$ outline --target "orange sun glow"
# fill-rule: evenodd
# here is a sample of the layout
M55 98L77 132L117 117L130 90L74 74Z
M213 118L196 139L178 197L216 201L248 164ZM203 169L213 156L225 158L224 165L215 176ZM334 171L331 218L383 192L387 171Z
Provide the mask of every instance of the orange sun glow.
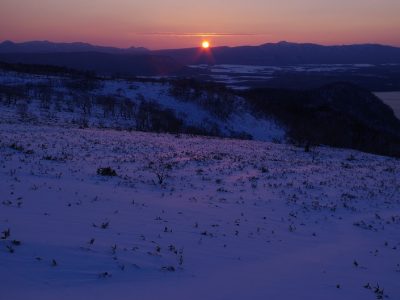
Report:
M202 43L202 47L203 49L207 49L210 48L210 42L208 41L203 41Z

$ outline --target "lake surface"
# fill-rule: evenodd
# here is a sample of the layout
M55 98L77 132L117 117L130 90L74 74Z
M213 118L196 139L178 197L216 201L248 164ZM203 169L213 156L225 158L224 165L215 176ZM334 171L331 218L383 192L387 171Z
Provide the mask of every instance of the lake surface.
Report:
M373 67L373 65L365 64L315 64L286 66L269 66L247 65L232 65L228 64L208 65L203 64L199 65L192 65L188 67L204 72L214 81L225 84L229 87L235 89L239 89L250 88L254 83L261 82L265 82L269 81L277 76L282 76L282 73L287 74L324 74L334 72L338 72L343 73L357 71Z
M400 119L400 91L395 91L391 92L379 92L373 93L378 97L384 102L390 106L391 106L394 111L396 116Z

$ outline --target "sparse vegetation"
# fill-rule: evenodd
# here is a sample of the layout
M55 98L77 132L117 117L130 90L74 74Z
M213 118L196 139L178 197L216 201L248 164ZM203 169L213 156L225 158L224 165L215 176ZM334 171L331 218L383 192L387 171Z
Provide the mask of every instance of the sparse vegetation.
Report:
M188 284L188 293L192 292L191 281L206 290L224 280L234 296L237 288L244 288L252 299L254 287L285 299L292 290L286 289L288 279L300 298L323 297L328 293L343 298L369 297L380 299L395 299L400 290L395 283L400 272L398 231L400 224L398 193L400 189L399 161L395 158L372 155L352 150L323 147L312 144L307 154L303 147L269 142L213 138L188 135L135 132L137 118L143 118L143 124L165 129L175 124L173 120L155 120L166 116L143 106L144 116L139 116L141 100L150 104L145 88L151 90L153 96L173 101L168 94L169 83L160 89L160 82L155 81L145 86L136 81L117 81L109 88L107 80L102 80L108 99L99 99L95 89L84 92L94 97L76 97L76 92L64 95L64 100L60 100L60 113L54 113L56 101L55 94L42 104L33 94L47 91L28 86L29 117L23 121L15 117L13 98L0 100L0 163L0 275L7 287L1 295L6 297L32 283L31 279L51 287L69 288L72 295L78 281L83 286L92 281L97 285L121 289L111 296L126 294L136 297L139 290L137 283L158 287L160 282ZM90 128L79 130L79 118L84 113ZM75 103L77 99L89 101L91 105ZM58 83L51 77L47 79L58 89ZM124 87L135 85L135 89L127 91ZM44 118L30 119L32 113ZM180 100L179 105L194 103ZM107 298L109 289L101 289ZM97 129L99 119L105 123ZM184 116L173 113L183 121Z
M103 168L99 168L97 169L97 173L98 175L112 177L117 176L117 175L116 171L109 167L105 167Z

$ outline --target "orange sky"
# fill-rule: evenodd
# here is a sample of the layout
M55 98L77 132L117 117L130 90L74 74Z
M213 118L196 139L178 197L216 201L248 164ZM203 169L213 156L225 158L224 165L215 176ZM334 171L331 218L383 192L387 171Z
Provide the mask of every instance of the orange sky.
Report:
M109 45L121 47L142 46L153 49L166 48L194 47L199 45L202 38L200 33L217 33L208 38L213 45L251 45L284 40L295 42L312 42L324 44L341 44L373 42L400 46L400 0L245 0L205 0L201 1L187 0L28 0L0 0L0 40L26 41L31 40L48 40L60 42L80 41L103 45Z

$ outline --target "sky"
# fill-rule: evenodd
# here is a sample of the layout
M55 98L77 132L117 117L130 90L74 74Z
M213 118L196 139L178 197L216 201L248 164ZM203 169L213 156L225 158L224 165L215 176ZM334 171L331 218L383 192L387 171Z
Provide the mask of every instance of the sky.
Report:
M212 46L256 45L271 42L285 41L296 42L309 42L327 44L379 43L400 46L400 0L0 0L0 40L11 40L17 42L35 40L48 40L58 42L88 42L94 44L122 47L141 46L153 49L191 47L196 47L205 39L209 40Z

